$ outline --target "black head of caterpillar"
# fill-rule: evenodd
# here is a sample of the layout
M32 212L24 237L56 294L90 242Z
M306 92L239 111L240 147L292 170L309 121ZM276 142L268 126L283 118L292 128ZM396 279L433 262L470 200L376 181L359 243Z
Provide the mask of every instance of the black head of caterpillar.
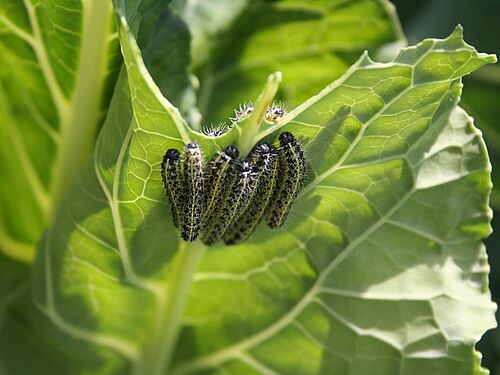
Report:
M253 233L260 222L273 195L276 183L278 167L278 151L266 142L256 145L249 155L248 159L254 172L256 187L255 191L246 210L234 221L224 235L224 242L227 244L236 244L246 240Z
M234 162L239 156L239 149L235 146L232 145L225 148L225 150L216 154L211 160L205 173L205 181L203 226L204 230L207 230L216 220L218 213L218 211L222 205L229 186L228 181L231 168Z
M161 173L166 195L170 204L174 224L177 228L182 221L183 209L183 186L181 166L180 155L179 151L175 149L170 149L164 154L161 169Z
M219 241L232 223L238 218L240 214L246 210L250 201L250 197L253 196L256 185L254 173L250 164L247 160L241 160L233 164L227 180L227 189L222 200L222 205L218 209L211 226L205 230L202 236L202 241L208 245L213 245Z
M204 184L203 175L203 168L201 151L197 142L193 142L186 145L184 153L184 193L183 216L181 232L182 238L186 241L194 241L200 233L203 208L203 188Z
M254 109L252 103L245 103L241 105L240 104L239 108L234 110L235 114L235 116L229 118L231 122L233 124L246 118L250 116Z
M278 228L284 224L292 206L303 186L306 170L306 166L303 149L300 144L290 132L285 132L280 134L279 139L280 145L278 153L279 166L276 187L266 214L267 224L272 228Z
M279 103L273 103L273 105L267 109L264 115L264 120L266 121L274 124L280 121L287 113L287 112L283 104Z
M209 137L218 137L223 135L229 131L233 125L229 125L225 123L221 123L217 125L210 124L212 125L204 126L202 129L202 133Z

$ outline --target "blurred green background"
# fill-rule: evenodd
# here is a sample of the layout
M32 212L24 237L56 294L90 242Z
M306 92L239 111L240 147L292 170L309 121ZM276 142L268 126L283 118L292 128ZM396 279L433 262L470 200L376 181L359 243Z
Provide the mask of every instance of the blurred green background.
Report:
M443 37L449 34L458 22L464 26L465 40L482 52L494 53L500 56L500 29L497 18L500 14L500 0L422 0L418 1L398 0L392 0L396 8L409 43L412 44L426 37ZM476 126L482 131L487 144L493 170L493 192L491 198L491 205L494 211L492 224L493 233L486 241L487 250L491 267L490 276L490 285L493 299L496 303L500 303L500 255L497 249L500 242L500 65L496 65L484 67L464 80L464 90L461 105L474 117ZM488 367L493 375L500 374L500 328L486 333L476 347L483 353L483 366ZM497 310L497 321L500 316Z

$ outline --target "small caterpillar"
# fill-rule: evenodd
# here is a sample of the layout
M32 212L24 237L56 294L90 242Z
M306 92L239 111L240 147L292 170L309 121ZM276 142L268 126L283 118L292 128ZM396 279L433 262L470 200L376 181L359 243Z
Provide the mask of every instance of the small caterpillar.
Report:
M215 219L218 208L222 206L223 200L226 194L227 188L227 181L229 177L230 170L234 162L239 157L239 149L235 146L227 146L223 152L219 152L209 163L209 167L205 174L205 191L203 228L208 228Z
M235 244L244 241L249 238L260 222L263 216L273 194L276 182L278 171L278 154L276 149L264 142L264 143L257 145L248 157L253 168L256 174L256 183L257 187L246 211L232 224L230 228L224 235L224 242L227 244Z
M182 177L180 155L178 150L174 149L170 149L164 154L161 169L162 178L168 200L170 204L174 224L177 228L182 221L183 205L183 198Z
M232 168L228 179L229 185L226 193L223 199L222 207L219 207L218 214L210 227L202 234L202 241L208 245L212 245L216 243L221 239L231 223L237 218L240 213L245 211L250 201L250 199L256 186L252 169L248 160L242 160L235 163Z
M280 134L279 139L280 144L279 153L279 172L275 191L267 211L267 224L272 228L277 228L283 225L289 213L290 209L302 188L305 176L305 161L302 147L290 132L285 132Z
M266 121L274 124L281 120L287 113L286 109L284 107L281 103L273 103L273 105L267 109L264 115L264 120Z
M250 116L254 109L253 105L250 103L245 103L241 105L240 104L239 108L234 110L236 116L228 118L230 119L230 120L233 124L246 118Z
M197 142L193 142L186 145L184 155L184 187L185 191L184 198L184 207L181 235L185 241L194 241L200 233L203 208L203 169L201 152Z
M212 125L204 126L202 129L202 133L210 137L217 137L221 136L226 133L231 129L232 125L229 125L225 123L221 123L217 125L210 124Z

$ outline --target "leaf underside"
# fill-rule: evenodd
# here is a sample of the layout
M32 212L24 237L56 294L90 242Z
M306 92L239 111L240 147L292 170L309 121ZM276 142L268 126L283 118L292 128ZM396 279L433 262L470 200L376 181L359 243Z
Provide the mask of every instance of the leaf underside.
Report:
M117 72L121 64L112 6L109 2L79 2L64 0L53 3L30 0L5 0L0 3L0 54L2 58L0 71L0 181L0 251L18 260L29 261L34 257L36 245L44 229L51 221L62 198L91 152L99 126L103 119Z
M486 207L491 186L486 151L480 135L465 112L458 107L462 76L495 59L479 53L463 42L460 28L445 40L430 39L406 49L391 63L375 63L365 54L343 77L293 110L284 121L257 134L256 139L264 138L274 141L279 132L289 130L302 141L309 162L308 180L286 226L276 232L262 226L244 245L204 249L200 244L189 245L179 240L164 200L160 171L163 152L197 139L208 157L217 148L236 142L237 129L213 141L191 130L177 111L161 94L142 62L141 54L123 16L119 17L118 29L125 64L93 156L69 194L51 230L45 235L35 264L34 283L35 302L46 319L46 330L80 365L81 372L95 370L99 360L107 360L99 373L177 374L220 373L367 374L480 373L479 358L472 347L484 331L494 325L493 307L487 288L487 262L482 239L489 234L490 210Z

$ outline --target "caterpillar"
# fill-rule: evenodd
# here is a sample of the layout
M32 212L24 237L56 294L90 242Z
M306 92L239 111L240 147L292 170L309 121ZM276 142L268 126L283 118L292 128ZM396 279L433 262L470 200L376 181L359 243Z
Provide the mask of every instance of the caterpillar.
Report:
M202 228L206 228L209 227L210 223L214 221L219 207L221 207L228 187L227 181L229 177L230 170L234 162L239 157L239 151L237 147L233 145L226 147L224 151L220 152L210 161L208 170L205 172L204 217Z
M273 105L267 109L264 115L264 120L266 121L274 124L281 120L287 113L286 109L284 107L281 103L273 103Z
M273 194L275 188L278 171L278 154L276 149L267 143L264 142L256 146L249 155L248 158L254 171L257 186L246 211L235 221L224 235L224 242L227 244L236 244L248 239L262 219L263 216Z
M266 214L267 224L272 228L278 228L284 224L291 208L303 185L305 174L305 160L302 147L290 132L282 132L279 137L279 171L275 190Z
M201 238L206 245L212 245L216 243L221 239L231 223L238 217L240 213L245 211L250 201L250 199L256 186L254 175L250 163L246 160L241 160L233 164L229 174L227 191L222 200L222 206L218 208L217 215L214 215L214 219L209 228L206 229Z
M246 118L250 116L254 109L252 103L245 103L241 105L240 104L239 108L234 110L235 114L235 116L229 118L232 124L233 124Z
M201 227L201 222L203 210L203 187L204 183L203 176L203 169L201 152L197 142L193 142L186 145L184 153L184 191L183 218L182 222L181 235L185 241L194 241L200 233Z
M180 155L179 151L175 149L168 149L164 155L161 167L161 174L167 197L170 204L174 224L177 228L182 220L183 206L183 198L182 177Z
M212 125L204 126L202 129L202 133L209 137L217 137L221 136L226 133L231 129L232 125L229 125L225 123L221 123L217 125L210 124Z

